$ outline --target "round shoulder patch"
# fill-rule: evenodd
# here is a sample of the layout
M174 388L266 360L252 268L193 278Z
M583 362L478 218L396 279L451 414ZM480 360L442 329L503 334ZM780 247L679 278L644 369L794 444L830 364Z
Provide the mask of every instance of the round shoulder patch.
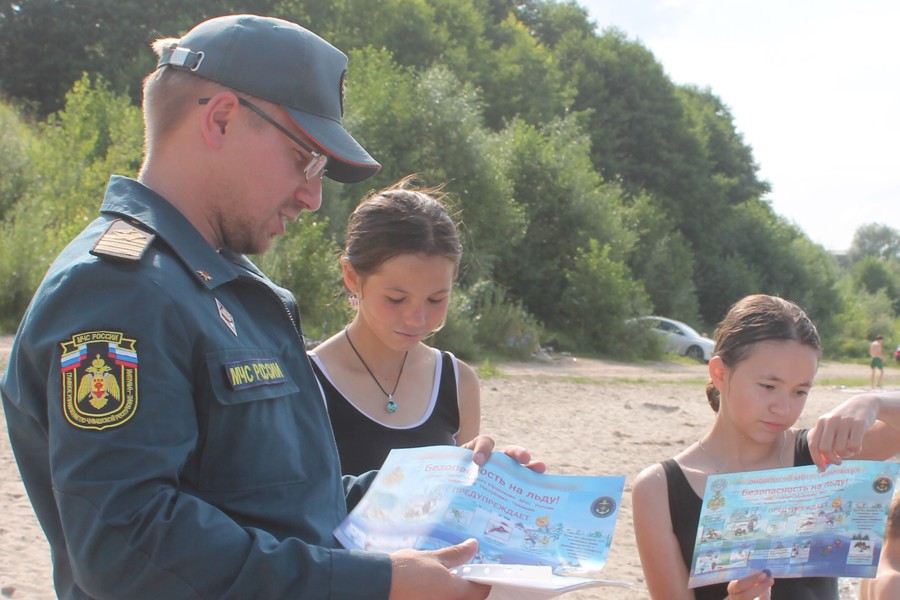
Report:
M125 338L121 332L107 331L92 331L75 334L69 341L61 342L62 407L64 415L70 424L78 428L100 430L121 426L134 415L138 404L138 361L135 339Z

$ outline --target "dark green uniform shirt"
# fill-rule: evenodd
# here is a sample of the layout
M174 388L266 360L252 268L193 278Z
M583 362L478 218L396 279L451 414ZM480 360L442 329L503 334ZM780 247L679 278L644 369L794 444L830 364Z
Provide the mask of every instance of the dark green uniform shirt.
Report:
M388 555L340 550L331 533L372 477L340 479L339 461L325 406L305 351L294 296L273 284L243 256L215 251L177 209L152 191L131 179L112 177L99 218L88 226L55 260L20 325L2 387L2 399L13 448L27 491L51 546L56 590L61 598L175 599L182 598L298 599L387 599L391 583Z

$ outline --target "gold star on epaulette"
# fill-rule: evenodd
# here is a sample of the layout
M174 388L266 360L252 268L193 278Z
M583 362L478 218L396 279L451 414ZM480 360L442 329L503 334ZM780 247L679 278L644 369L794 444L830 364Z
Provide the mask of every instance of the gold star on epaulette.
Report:
M116 260L131 261L139 261L155 238L155 234L147 232L133 224L123 220L115 220L100 237L91 252L98 257Z

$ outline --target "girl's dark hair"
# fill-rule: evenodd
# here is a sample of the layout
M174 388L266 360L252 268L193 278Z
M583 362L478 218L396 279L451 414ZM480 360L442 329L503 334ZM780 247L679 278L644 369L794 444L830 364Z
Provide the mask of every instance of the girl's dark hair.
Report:
M417 188L412 186L413 175L404 178L388 188L371 194L364 198L350 216L345 237L345 245L341 257L363 278L376 272L385 261L402 254L421 254L427 256L440 256L450 259L459 267L462 250L456 225L443 204L446 194L441 191L441 186L432 188Z
M774 296L759 294L745 297L733 305L716 330L714 355L718 355L726 366L734 368L746 357L755 343L765 341L793 340L816 349L821 355L822 347L816 327L803 310L793 302ZM719 390L709 381L706 388L708 402L714 411L718 412L720 404Z

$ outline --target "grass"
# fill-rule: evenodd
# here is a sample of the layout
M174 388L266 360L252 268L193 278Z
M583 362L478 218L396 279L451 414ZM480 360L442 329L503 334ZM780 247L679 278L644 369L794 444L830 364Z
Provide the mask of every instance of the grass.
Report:
M491 363L489 358L486 358L476 369L476 374L480 380L504 377L504 375Z
M867 377L823 377L816 379L815 384L817 386L844 387L850 387L854 388L861 387L868 387L870 383L870 379ZM887 382L883 381L883 385Z
M650 378L638 377L594 377L582 375L569 375L563 376L537 374L528 376L529 379L544 382L561 382L584 385L621 384L641 386L674 385L705 386L708 380L705 375L687 379ZM839 387L868 389L870 381L868 365L857 365L861 368L859 376L818 376L815 382L815 387ZM509 377L496 367L491 358L487 358L475 369L480 380L500 379ZM883 388L892 388L900 386L898 379L900 371L894 364L887 363L882 383ZM668 352L664 357L663 361L694 366L698 364L695 360ZM630 364L649 366L658 361L612 361ZM830 361L840 365L841 361Z

